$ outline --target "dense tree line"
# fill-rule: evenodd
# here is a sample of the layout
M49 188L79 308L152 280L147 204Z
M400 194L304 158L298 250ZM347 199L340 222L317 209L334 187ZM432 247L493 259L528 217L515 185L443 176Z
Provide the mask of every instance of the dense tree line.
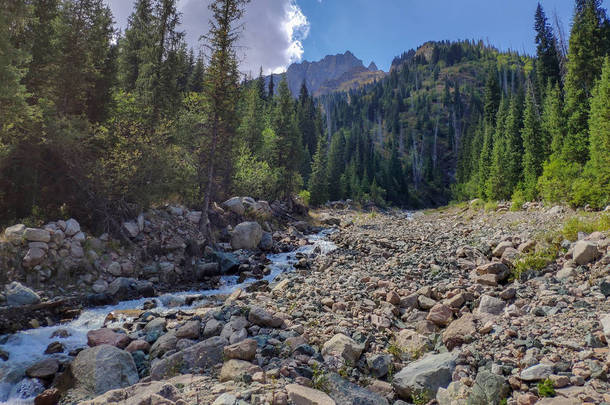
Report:
M396 58L387 77L356 90L313 98L304 84L298 95L292 95L285 81L245 78L240 74L234 49L246 0L217 0L211 3L212 17L208 34L204 36L205 51L196 56L186 45L175 0L137 0L124 33L116 32L111 12L103 0L4 0L0 21L0 213L3 222L30 217L76 216L93 227L116 230L121 220L153 205L175 200L201 208L236 193L270 200L300 195L314 204L345 198L408 207L439 205L454 199L541 199L602 207L610 201L609 63L610 25L599 0L577 0L569 47L562 46L539 6L535 16L537 56L500 51L480 41L429 42Z
M219 0L211 3L212 17L208 34L204 36L205 52L197 56L186 45L175 0L137 0L124 33L117 32L110 9L103 0L5 0L0 18L0 122L0 211L4 221L72 215L94 227L117 230L121 220L149 206L175 200L203 208L234 193L269 199L291 196L300 190L308 179L311 156L315 153L322 128L322 115L305 87L296 102L283 81L277 94L264 88L264 78L247 82L239 71L235 48L246 0ZM208 225L205 217L201 228Z
M577 0L567 55L562 54L561 48L540 4L535 15L537 53L532 70L525 66L521 73L522 81L516 92L507 93L501 84L503 75L498 75L496 66L492 66L485 85L483 109L478 127L473 127L464 140L458 164L458 182L455 188L457 198L513 199L518 202L538 199L567 202L579 206L587 204L600 209L610 203L610 167L608 163L610 136L609 130L608 57L610 53L610 23L599 0ZM566 60L567 74L562 75L562 60Z

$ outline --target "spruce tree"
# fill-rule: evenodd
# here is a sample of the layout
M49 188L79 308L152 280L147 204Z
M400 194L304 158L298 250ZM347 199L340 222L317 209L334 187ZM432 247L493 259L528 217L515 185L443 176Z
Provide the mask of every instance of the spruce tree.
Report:
M274 125L274 130L278 138L278 148L280 153L278 157L279 166L284 169L283 193L284 197L290 197L291 193L296 192L302 181L299 171L301 167L301 160L303 156L301 136L298 128L293 98L285 78L283 78L279 85L277 98L273 121Z
M563 157L565 161L583 164L588 160L589 138L588 129L589 101L595 82L600 75L603 58L610 49L610 45L607 40L607 20L605 11L601 6L601 0L578 0L575 11L570 39L568 62L568 70L565 83L566 97L567 132L563 146Z
M331 139L331 143L329 148L328 167L329 189L329 198L334 201L343 198L342 190L346 190L352 186L352 179L349 175L355 175L355 171L347 174L342 187L341 176L346 169L345 164L345 152L346 154L345 140L343 130L334 134Z
M130 92L134 90L139 77L142 72L143 66L152 55L153 42L154 36L154 29L156 22L153 13L152 0L137 0L135 4L133 13L128 17L128 24L123 37L119 41L120 46L118 63L119 67L118 74L120 86L126 91Z
M496 125L492 151L490 155L489 171L485 185L485 196L490 199L495 200L507 199L510 195L512 191L508 189L507 177L505 171L505 165L508 161L507 149L506 126L508 115L508 101L504 96L501 101L496 120Z
M542 136L540 120L537 108L534 99L533 89L531 85L526 92L522 134L524 154L523 155L523 177L525 198L531 200L537 197L537 181L542 171L542 166L545 158L544 149L544 140Z
M553 86L549 81L546 92L547 96L544 101L541 119L541 127L543 134L545 145L545 152L547 156L554 155L558 157L561 152L563 141L565 134L565 121L563 113L563 108L562 97L559 86L556 82Z
M560 82L560 69L559 56L557 51L556 42L553 32L552 27L548 24L546 16L540 3L538 3L535 18L535 24L536 36L535 40L537 47L536 74L538 94L544 95L548 81L553 85Z
M203 142L197 147L198 163L197 171L200 194L204 196L202 217L200 227L206 236L212 240L212 235L208 212L212 198L217 194L216 186L220 185L220 189L228 190L231 176L231 159L227 158L233 151L237 121L237 114L236 107L239 94L239 85L240 77L236 52L236 44L239 38L240 30L237 24L242 18L247 0L214 0L209 6L212 15L209 32L205 37L210 53L210 62L205 76L204 89L207 105L207 119L202 127L204 131L201 135ZM218 176L221 184L216 184Z
M506 159L503 164L503 173L506 179L507 187L511 195L522 179L523 175L522 158L523 160L523 142L521 134L522 124L522 115L523 97L520 91L511 97L508 115L506 121L505 129L506 145Z
M313 159L311 174L309 181L310 202L315 206L320 205L328 201L329 195L329 189L327 159L327 152L325 136L321 136L317 143L317 149Z
M571 200L573 204L581 206L588 203L595 208L602 209L610 203L610 56L606 56L601 77L593 91L589 121L590 139L590 159L587 163L582 178L576 182Z

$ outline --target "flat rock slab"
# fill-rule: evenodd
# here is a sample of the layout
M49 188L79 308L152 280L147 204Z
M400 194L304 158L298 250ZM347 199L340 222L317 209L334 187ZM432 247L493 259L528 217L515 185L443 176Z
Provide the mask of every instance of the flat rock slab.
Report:
M412 395L424 393L430 398L434 398L437 392L440 387L446 388L451 381L453 371L455 368L455 357L450 353L444 353L440 354L427 356L406 366L398 373L394 377L392 384L399 396L404 399L410 399Z
M328 395L338 404L378 405L388 405L387 399L382 396L367 389L363 388L344 379L335 373L331 373L328 377L327 381Z
M296 384L288 384L285 388L291 401L296 405L336 405L336 402L324 392L300 385Z

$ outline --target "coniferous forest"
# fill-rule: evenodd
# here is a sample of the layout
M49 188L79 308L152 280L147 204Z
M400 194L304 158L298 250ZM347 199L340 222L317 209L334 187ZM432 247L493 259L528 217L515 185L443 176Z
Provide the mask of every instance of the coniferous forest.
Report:
M218 0L211 3L213 17L202 39L203 52L197 53L187 46L175 0L137 0L124 32L116 30L112 14L104 0L3 0L0 27L0 219L4 222L31 217L76 216L93 228L115 229L122 220L147 207L175 201L207 209L211 203L236 194L271 200L297 196L313 205L349 198L359 202L412 208L442 205L450 201L477 198L522 202L536 200L568 202L573 205L604 208L610 201L610 23L600 0L576 0L569 38L539 7L532 19L535 30L536 55L500 51L483 41L430 42L396 57L386 77L358 89L314 98L304 83L299 94L292 95L285 80L244 77L235 52L245 0Z

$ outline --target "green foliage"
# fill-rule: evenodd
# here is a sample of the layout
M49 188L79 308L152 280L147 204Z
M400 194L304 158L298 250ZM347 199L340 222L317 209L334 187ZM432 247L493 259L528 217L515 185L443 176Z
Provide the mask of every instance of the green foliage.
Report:
M328 386L328 378L326 374L323 369L319 365L316 361L312 366L313 375L312 378L312 386L313 388L324 392L328 392L329 387Z
M598 217L592 216L576 216L569 219L565 222L561 231L561 235L566 239L572 241L577 240L579 232L590 234L590 233L598 231L606 231L610 230L610 214L604 213Z
M526 201L526 199L523 191L521 188L517 188L513 193L511 200L512 202L511 206L510 211L514 211L513 212L521 210Z
M298 196L300 200L305 206L309 206L311 202L311 193L307 190L301 190L298 194Z
M558 245L552 245L521 255L515 262L511 278L515 280L519 278L523 272L531 270L535 271L539 271L543 269L556 259L559 250Z
M412 394L411 397L411 401L416 405L424 405L428 403L431 399L431 394L426 391L420 391L422 392L417 392Z
M541 381L537 384L537 388L538 394L541 397L554 397L556 394L554 387L553 381L547 378L546 380Z
M268 162L259 160L245 145L240 150L235 165L233 182L234 184L234 190L237 195L247 195L257 199L274 199L278 197L280 192L280 171L271 167Z
M327 157L327 152L324 138L320 137L312 165L312 172L309 181L309 191L311 198L311 203L316 206L325 203L329 197L329 187Z
M542 166L545 159L545 148L544 143L540 138L541 130L539 117L534 100L533 89L530 87L527 92L525 104L524 117L524 123L522 131L523 146L524 152L523 158L524 188L525 199L532 200L537 197L537 180L542 172Z
M496 201L488 201L490 202L486 202L484 206L484 210L488 212L494 212L497 210L498 206L498 202Z

